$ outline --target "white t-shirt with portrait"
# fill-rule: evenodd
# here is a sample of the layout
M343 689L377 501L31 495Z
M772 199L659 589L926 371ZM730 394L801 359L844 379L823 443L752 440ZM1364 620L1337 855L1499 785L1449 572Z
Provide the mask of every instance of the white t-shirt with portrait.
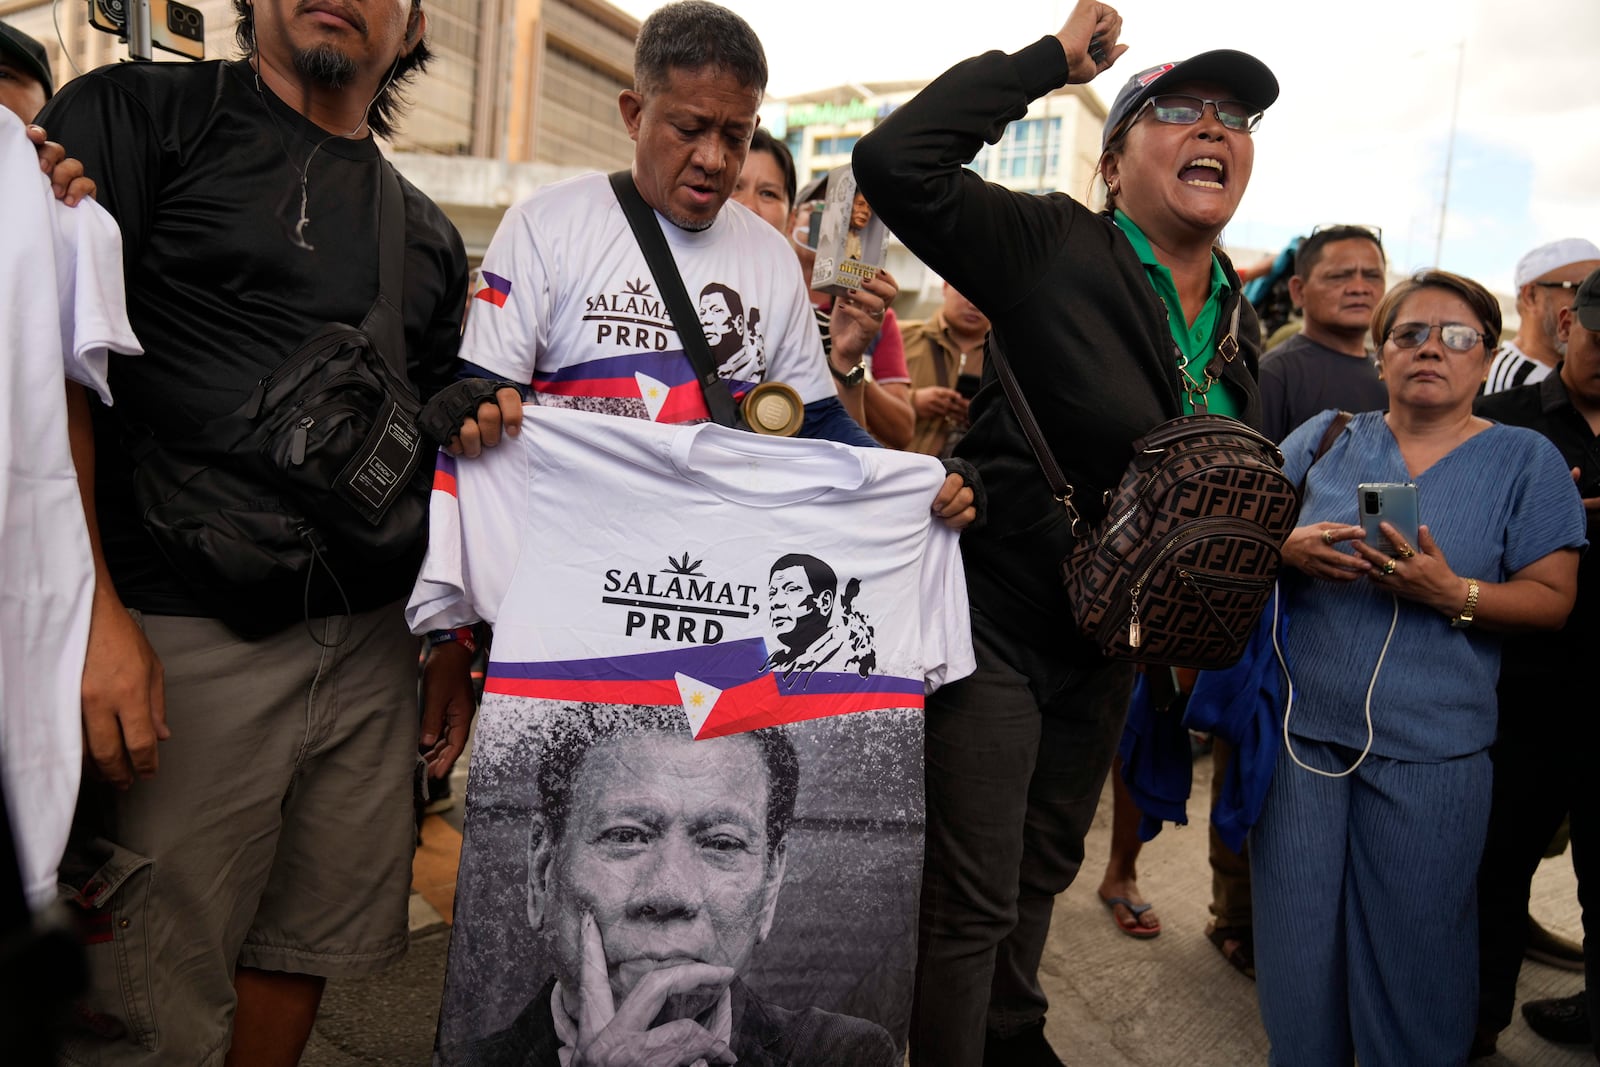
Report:
M763 437L710 424L670 427L529 405L521 433L471 461L440 455L432 503L429 548L406 614L415 633L487 620L495 630L486 694L624 704L683 704L700 737L767 724L788 713L803 718L888 707L921 708L924 692L970 673L974 665L958 536L932 515L929 505L946 473L932 457L810 440Z
M670 315L605 174L588 174L545 187L507 212L487 251L468 311L461 353L465 360L532 389L537 403L674 423L708 419L703 397ZM784 236L742 206L730 200L707 230L689 232L656 215L721 373L736 398L763 380L787 383L808 403L835 396L797 261Z

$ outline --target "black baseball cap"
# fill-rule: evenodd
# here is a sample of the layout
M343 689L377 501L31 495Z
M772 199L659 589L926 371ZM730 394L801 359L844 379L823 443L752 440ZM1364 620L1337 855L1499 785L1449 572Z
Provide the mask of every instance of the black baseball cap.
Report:
M47 101L53 94L53 85L47 54L43 46L30 36L0 20L0 53L13 64L32 76L43 88Z
M1584 328L1593 331L1600 331L1600 268L1589 274L1577 288L1572 307L1575 317Z
M1150 97L1164 91L1164 87L1191 82L1207 82L1221 85L1240 100L1262 111L1274 103L1279 94L1279 83L1269 68L1257 58L1238 50L1220 49L1202 53L1182 61L1157 65L1133 75L1119 92L1108 114L1102 137L1102 149L1122 123L1137 112Z

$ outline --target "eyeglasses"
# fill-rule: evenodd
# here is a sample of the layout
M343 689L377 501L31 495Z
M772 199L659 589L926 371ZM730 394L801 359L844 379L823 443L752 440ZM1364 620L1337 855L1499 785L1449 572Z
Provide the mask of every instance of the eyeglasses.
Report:
M1241 100L1212 100L1184 94L1161 94L1148 99L1145 104L1160 122L1181 125L1193 125L1201 120L1206 105L1211 105L1219 122L1229 129L1245 132L1253 132L1262 117L1262 113Z
M1432 331L1438 330L1443 344L1452 351L1463 352L1469 351L1485 337L1484 333L1465 325L1456 323L1436 325L1414 322L1395 325L1386 336L1400 349L1415 349L1425 343Z
M1568 290L1575 290L1582 284L1581 282L1563 281L1537 281L1532 283L1535 287Z
M1316 237L1319 233L1330 232L1344 233L1348 231L1355 231L1368 235L1381 246L1382 242L1382 230L1380 226L1365 224L1341 223L1327 223L1314 226L1307 237Z

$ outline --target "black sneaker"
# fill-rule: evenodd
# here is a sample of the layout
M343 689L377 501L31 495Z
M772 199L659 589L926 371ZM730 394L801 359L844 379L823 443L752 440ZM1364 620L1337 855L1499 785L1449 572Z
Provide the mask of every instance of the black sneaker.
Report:
M1556 1043L1589 1045L1592 1041L1586 992L1580 992L1572 996L1532 1001L1522 1005L1522 1013L1530 1028L1543 1038Z
M993 1031L986 1031L983 1061L984 1067L1065 1067L1044 1036L1044 1024L1042 1020L1033 1026L1009 1037L1002 1037Z

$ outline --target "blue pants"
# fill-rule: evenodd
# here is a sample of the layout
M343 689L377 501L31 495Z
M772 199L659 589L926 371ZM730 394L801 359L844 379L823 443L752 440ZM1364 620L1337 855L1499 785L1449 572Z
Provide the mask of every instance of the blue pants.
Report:
M1474 1029L1478 979L1475 875L1484 844L1491 791L1491 765L1486 752L1437 763L1414 763L1369 755L1354 774L1334 780L1306 771L1281 752L1263 814L1249 839L1258 993L1262 1017L1272 1044L1271 1063L1309 1067L1350 1064L1355 1056L1363 1067L1457 1065L1465 1061ZM1295 738L1295 751L1308 765L1335 772L1349 765L1358 754L1348 748Z
M919 915L919 947L911 1035L911 1063L916 1067L972 1067L982 1061L986 1028L1008 1038L1042 1021L1048 1003L1036 978L1056 896L1071 884L1084 857L1084 843L1126 715L1133 670L1123 663L1074 670L1057 656L1011 641L976 611L973 616L976 672L933 693L926 707L927 848Z

